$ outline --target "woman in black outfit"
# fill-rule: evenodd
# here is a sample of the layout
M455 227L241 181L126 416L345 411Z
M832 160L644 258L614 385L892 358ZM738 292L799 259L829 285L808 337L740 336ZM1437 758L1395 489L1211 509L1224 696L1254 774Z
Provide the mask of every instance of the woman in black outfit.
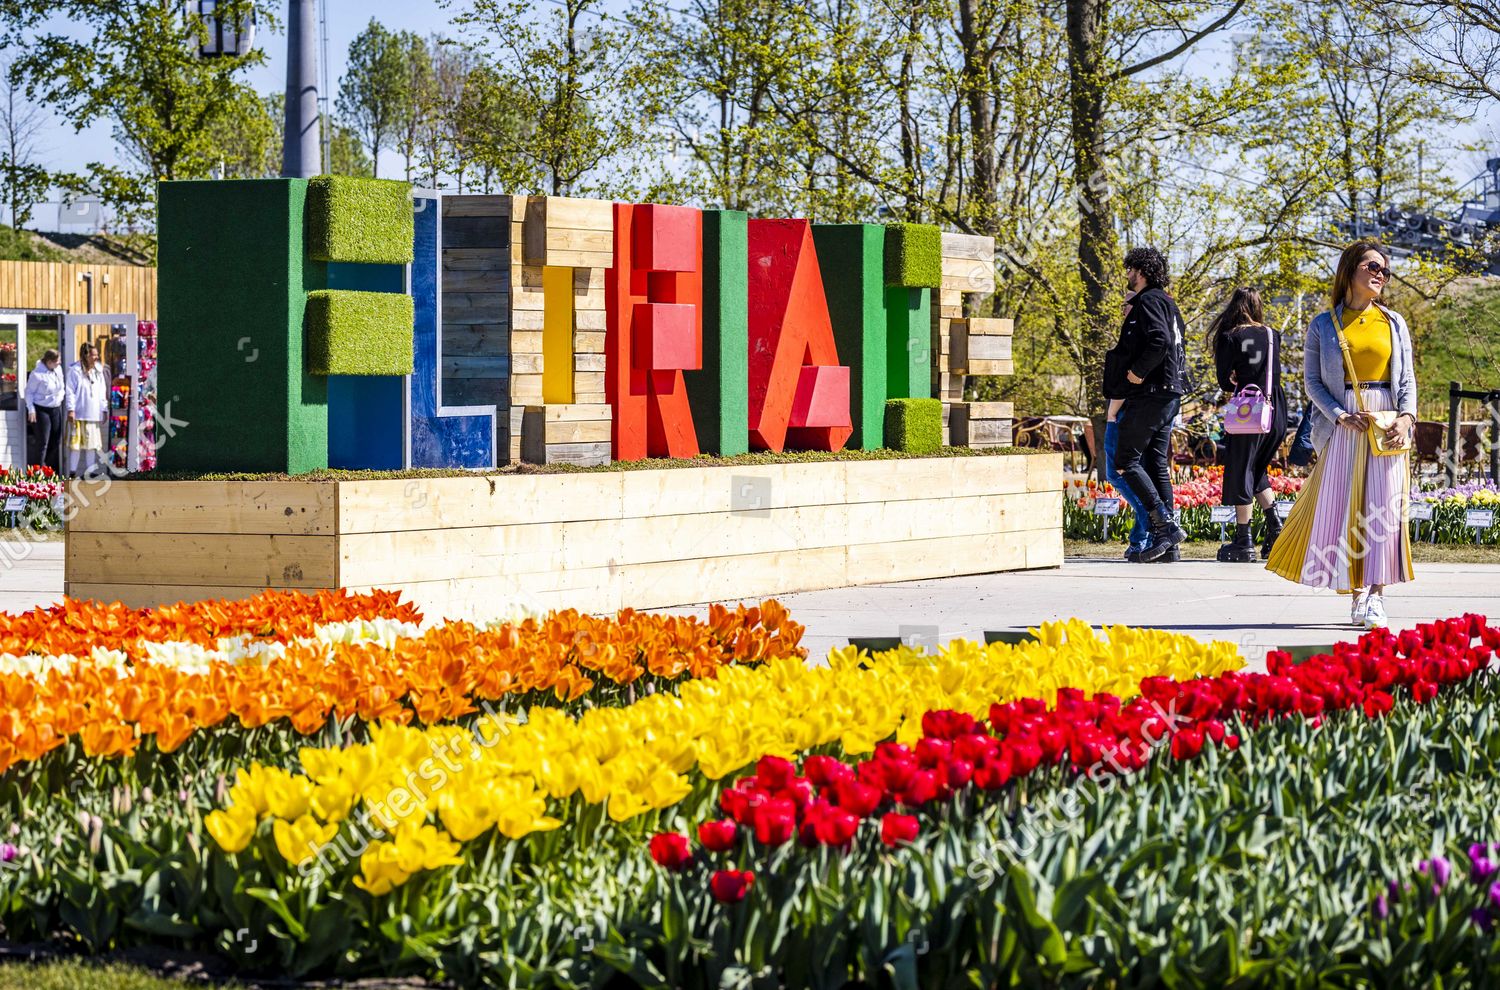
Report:
M1225 562L1254 562L1258 559L1251 535L1253 504L1258 502L1265 513L1266 535L1261 552L1268 555L1281 529L1281 521L1273 510L1274 496L1267 472L1286 434L1288 418L1286 400L1280 380L1281 334L1264 325L1262 300L1255 288L1237 288L1222 313L1215 319L1208 332L1207 345L1214 358L1220 390L1232 394L1253 383L1267 393L1273 408L1273 421L1268 434L1227 434L1222 504L1236 507L1235 539L1219 548L1218 560Z

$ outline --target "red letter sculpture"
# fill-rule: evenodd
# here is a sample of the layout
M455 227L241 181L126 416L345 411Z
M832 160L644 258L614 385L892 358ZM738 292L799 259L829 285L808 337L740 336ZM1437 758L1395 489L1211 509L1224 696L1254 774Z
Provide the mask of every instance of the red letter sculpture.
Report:
M852 433L850 406L850 368L840 365L809 221L803 220L750 220L748 225L749 257L749 419L751 447L779 452L786 448L834 451L842 449Z
M607 340L606 395L613 408L613 455L616 460L638 460L650 456L691 457L699 453L683 372L702 366L702 214L691 207L617 204L614 208L614 266L606 276Z

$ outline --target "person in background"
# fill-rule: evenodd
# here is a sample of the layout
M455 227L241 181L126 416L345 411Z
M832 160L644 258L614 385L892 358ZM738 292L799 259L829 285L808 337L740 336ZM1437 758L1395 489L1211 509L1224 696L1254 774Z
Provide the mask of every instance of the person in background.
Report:
M65 396L68 424L68 473L76 478L91 474L101 466L104 446L104 427L108 413L108 379L99 359L97 347L88 341L80 347L80 360L69 367L66 381Z
M60 454L64 433L65 384L58 350L48 348L28 376L24 397L27 411L29 464L48 466L61 475L62 467Z
M1304 380L1312 405L1312 440L1319 457L1266 564L1268 570L1291 581L1351 594L1351 624L1372 628L1387 626L1383 597L1385 586L1414 579L1408 525L1409 451L1416 418L1416 385L1410 332L1402 317L1379 301L1390 278L1389 253L1377 242L1361 240L1346 247L1335 270L1330 309L1315 317L1308 328L1304 354ZM1408 450L1390 455L1374 454L1375 412L1396 412L1391 425L1379 434L1383 444Z
M1147 524L1147 509L1134 494L1115 468L1118 433L1117 415L1125 397L1111 394L1109 376L1105 376L1104 395L1108 402L1103 447L1105 479L1113 485L1133 511L1133 522L1124 559L1130 562L1140 562L1141 553L1150 546L1150 531ZM1122 320L1130 314L1130 303L1133 293L1127 292L1121 310Z
M1105 357L1106 394L1124 398L1116 414L1117 436L1115 470L1146 510L1151 536L1151 545L1141 552L1139 560L1150 563L1177 557L1177 547L1187 536L1173 518L1174 502L1170 471L1170 436L1187 383L1183 320L1174 300L1167 294L1168 275L1166 259L1153 247L1131 249L1124 259L1129 290L1134 294L1117 344Z
M1252 506L1258 502L1264 513L1266 530L1263 551L1268 557L1282 527L1280 519L1273 510L1274 496L1268 472L1286 434L1288 414L1280 373L1281 337L1278 332L1265 325L1262 298L1255 289L1241 287L1234 291L1222 313L1210 324L1206 344L1215 364L1219 388L1232 395L1252 384L1261 389L1274 410L1270 430L1263 434L1226 434L1222 504L1237 509L1234 539L1220 548L1217 559L1222 562L1255 562L1257 558L1251 535Z

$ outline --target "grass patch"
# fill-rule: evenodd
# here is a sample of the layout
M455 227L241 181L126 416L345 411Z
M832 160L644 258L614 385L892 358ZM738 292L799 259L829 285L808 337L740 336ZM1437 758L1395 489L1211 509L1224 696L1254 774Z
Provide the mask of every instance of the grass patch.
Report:
M886 400L884 429L886 441L892 449L917 454L935 452L942 448L942 404L940 400L927 398L900 398Z
M51 245L41 238L35 236L24 230L17 230L8 226L0 225L0 260L51 262L74 260L68 253Z
M1447 423L1449 381L1459 381L1468 391L1500 387L1500 312L1500 286L1486 281L1454 290L1455 294L1437 308L1431 332L1415 331L1414 346L1419 407L1424 418ZM1465 419L1477 419L1477 404L1466 403Z
M909 223L893 223L885 226L884 263L884 280L886 285L939 288L941 284L941 230L933 225Z
M283 473L152 471L130 475L127 480L160 481L314 481L319 482L545 474L592 473L618 471L776 465L798 463L893 460L920 457L984 457L1013 454L1044 456L1052 452L1028 448L1004 447L996 448L943 447L930 453L916 454L890 450L801 451L780 453L756 452L726 457L703 455L693 458L656 458L585 467L567 464L538 465L518 464L487 470L439 469L417 469L394 471L364 470L321 470L295 475Z
M162 977L142 968L115 963L96 964L78 960L63 960L42 963L14 962L0 964L0 990L186 990L210 985L224 987L238 985L215 981L211 984L198 980L186 980Z

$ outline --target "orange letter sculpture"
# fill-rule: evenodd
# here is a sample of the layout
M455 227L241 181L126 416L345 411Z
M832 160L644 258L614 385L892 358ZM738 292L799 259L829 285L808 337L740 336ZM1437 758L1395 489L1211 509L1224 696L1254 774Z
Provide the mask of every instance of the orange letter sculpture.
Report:
M692 457L699 453L683 372L702 367L702 213L690 207L614 204L614 267L606 275L607 338L606 395L613 408L613 455L616 460L638 460L649 456Z
M810 225L806 220L749 220L748 227L749 280L749 418L751 447L779 452L786 448L834 451L841 450L853 432L850 408L850 368L840 365Z

